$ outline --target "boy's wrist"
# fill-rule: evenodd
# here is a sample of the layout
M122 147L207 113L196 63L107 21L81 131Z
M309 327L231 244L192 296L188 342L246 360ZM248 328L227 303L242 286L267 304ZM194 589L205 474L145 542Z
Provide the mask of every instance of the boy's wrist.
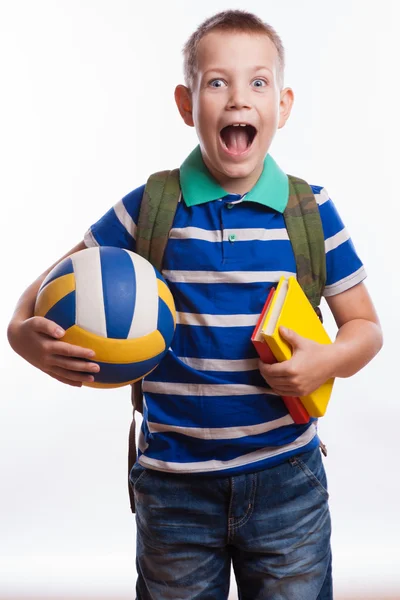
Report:
M343 367L348 360L348 354L346 351L346 346L343 342L336 339L333 343L328 346L329 350L330 373L330 377L344 377L347 375L343 375Z

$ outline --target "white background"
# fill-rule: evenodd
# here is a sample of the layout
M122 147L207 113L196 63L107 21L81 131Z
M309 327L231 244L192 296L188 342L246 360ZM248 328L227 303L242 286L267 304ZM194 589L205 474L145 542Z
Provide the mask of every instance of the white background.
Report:
M272 24L282 37L287 51L286 83L294 89L296 100L291 119L274 140L272 154L284 170L329 189L368 271L367 285L380 315L385 335L385 348L367 368L350 380L338 380L326 417L320 421L321 436L330 451L325 463L329 477L333 523L334 571L337 591L366 598L374 591L381 600L386 590L400 593L399 457L396 439L399 429L398 338L399 281L397 265L400 231L398 168L399 154L399 1L250 0L244 3L215 0L190 1L76 0L0 1L0 101L1 287L0 538L0 598L107 598L119 600L133 599L135 531L128 501L126 478L127 437L130 421L129 388L112 391L68 388L37 371L12 352L6 341L6 327L18 297L30 282L82 238L85 230L121 197L145 181L150 172L178 166L196 143L195 131L183 125L173 101L174 85L183 82L181 47L200 21L223 8L247 8ZM336 333L325 305L325 316L330 334Z

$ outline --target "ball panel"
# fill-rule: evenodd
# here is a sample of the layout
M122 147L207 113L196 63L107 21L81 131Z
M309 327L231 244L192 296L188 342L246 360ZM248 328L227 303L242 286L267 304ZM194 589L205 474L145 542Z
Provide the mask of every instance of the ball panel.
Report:
M165 351L150 359L143 361L124 364L122 363L118 364L104 363L100 361L96 361L100 367L99 373L94 374L95 382L111 384L115 383L119 384L139 379L147 373L155 368L163 357L165 353Z
M54 267L44 280L39 288L39 292L51 282L57 278L73 273L73 264L71 258L67 257Z
M134 267L137 285L135 309L130 330L127 338L140 338L147 335L157 329L158 311L158 299L157 280L154 268L151 264L140 256L125 249L125 251L132 261Z
M169 348L172 341L175 329L175 325L174 321L173 316L169 307L164 301L163 299L159 298L159 315L157 328L163 337L167 348Z
M55 305L63 298L75 290L75 279L74 274L67 274L51 281L43 288L39 292L37 297L34 311L36 316L46 316L50 309ZM74 319L75 317L75 307L74 309Z
M127 253L123 252L118 248L104 247L100 249L100 256L102 279L104 305L106 320L107 338L126 339L130 330L135 307L136 297L136 282L135 271L131 259Z
M53 321L62 327L67 330L73 326L75 322L75 290L69 294L65 296L54 305L45 315L46 318ZM61 339L64 341L65 336Z
M100 249L97 247L83 250L76 253L71 256L73 264L76 282L76 324L86 330L100 336L107 336L103 296L103 291L100 260Z
M156 330L142 338L121 340L104 338L87 331L76 325L74 325L67 330L62 340L68 343L91 349L95 352L94 362L121 363L125 364L140 361L149 360L165 351L166 347L164 339L160 332Z
M96 383L95 382L89 383L83 383L84 386L89 387L101 389L109 389L118 388L134 383L134 381L128 381L130 382L126 382L118 384L114 384Z
M83 383L84 386L102 389L109 389L122 387L133 383L141 379L143 377L139 377L139 378L121 383L115 384L110 384L97 382L87 383ZM145 374L144 376L146 376L154 370L153 368L152 370Z
M174 300L170 290L164 281L157 278L158 291L159 297L165 302L169 309L171 313L175 327L176 316Z

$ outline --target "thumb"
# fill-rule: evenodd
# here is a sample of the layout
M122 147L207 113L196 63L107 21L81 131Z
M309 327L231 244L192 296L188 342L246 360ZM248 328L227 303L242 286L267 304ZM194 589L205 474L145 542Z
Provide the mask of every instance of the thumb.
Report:
M279 328L279 332L282 338L286 341L291 345L293 349L300 347L302 344L303 338L298 334L294 331L285 327L282 326Z
M58 324L51 320L43 317L34 317L33 320L34 329L38 332L58 339L65 335L65 330L58 325Z

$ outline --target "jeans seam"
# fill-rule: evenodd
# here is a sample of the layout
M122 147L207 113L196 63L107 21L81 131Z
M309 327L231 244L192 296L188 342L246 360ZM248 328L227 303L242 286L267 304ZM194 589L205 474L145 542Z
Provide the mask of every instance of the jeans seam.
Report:
M228 512L228 534L227 539L228 543L232 540L233 534L234 533L232 529L234 521L234 517L231 516L232 505L233 501L234 489L234 479L232 476L230 479L231 491L231 493Z
M253 474L252 479L252 488L250 496L250 503L248 508L241 520L236 523L233 524L233 528L234 530L238 529L246 524L254 511L254 501L257 482L256 484L256 474Z
M245 525L248 521L252 515L254 511L255 500L255 496L257 487L257 473L252 474L252 487L250 497L250 503L245 514L241 518L238 522L235 523L235 517L229 517L228 522L228 530L229 532L228 537L228 541L231 541L236 530ZM232 488L235 486L232 480ZM229 509L231 509L231 504Z

